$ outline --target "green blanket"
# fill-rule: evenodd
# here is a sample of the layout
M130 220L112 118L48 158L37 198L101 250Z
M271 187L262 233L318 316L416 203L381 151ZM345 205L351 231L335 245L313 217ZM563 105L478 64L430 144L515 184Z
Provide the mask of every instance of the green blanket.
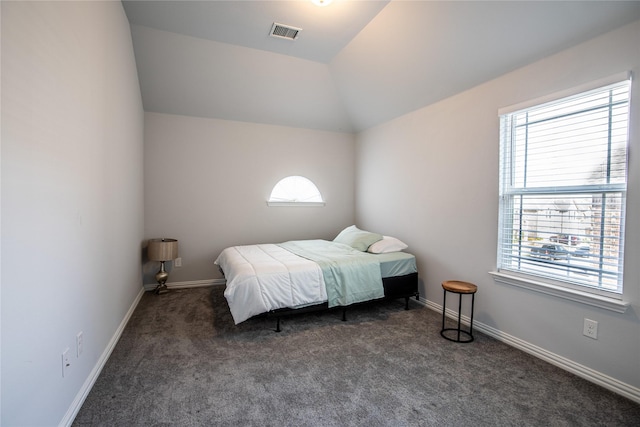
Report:
M327 294L329 307L342 306L384 297L384 291L379 263L376 259L372 259L372 255L358 251L346 245L323 240L303 240L299 241L287 241L278 245L297 255L315 262L320 266L323 273Z

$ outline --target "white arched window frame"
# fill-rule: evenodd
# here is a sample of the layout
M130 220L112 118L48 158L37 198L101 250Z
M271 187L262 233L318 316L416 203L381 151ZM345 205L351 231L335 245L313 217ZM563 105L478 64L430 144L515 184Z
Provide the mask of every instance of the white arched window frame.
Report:
M275 185L267 202L269 206L324 206L325 203L317 186L310 180L302 176L289 176L282 179Z

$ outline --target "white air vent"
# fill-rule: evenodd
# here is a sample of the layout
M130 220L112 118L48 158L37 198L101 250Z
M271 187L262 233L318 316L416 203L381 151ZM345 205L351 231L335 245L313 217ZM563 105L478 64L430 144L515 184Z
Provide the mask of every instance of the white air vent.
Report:
M274 37L287 39L291 40L295 40L298 38L299 34L303 29L280 24L278 23L274 23L271 29L270 36Z

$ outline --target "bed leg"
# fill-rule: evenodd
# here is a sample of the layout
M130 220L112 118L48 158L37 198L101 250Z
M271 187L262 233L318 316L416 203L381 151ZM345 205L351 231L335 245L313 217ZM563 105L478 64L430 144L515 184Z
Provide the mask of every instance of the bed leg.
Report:
M346 308L343 308L342 321L347 321L346 314L346 310L347 312Z
M410 297L405 297L405 310L409 310L409 301Z
M280 317L277 317L277 320L275 332L279 333L280 331L281 333L280 322Z

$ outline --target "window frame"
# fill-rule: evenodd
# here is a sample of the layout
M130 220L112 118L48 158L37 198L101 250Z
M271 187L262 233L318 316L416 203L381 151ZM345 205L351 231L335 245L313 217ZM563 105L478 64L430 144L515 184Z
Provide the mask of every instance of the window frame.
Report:
M514 160L509 159L509 171L505 169L506 156L510 156L514 143L510 137L506 139L504 133L513 131L511 125L503 127L503 117L550 103L562 101L566 98L626 81L630 82L627 103L631 104L631 72L624 72L571 89L501 109L498 111L500 120L500 159L499 218L497 252L497 271L491 272L496 282L513 285L556 296L604 308L618 312L624 312L629 304L622 301L623 290L622 285L624 235L624 220L620 226L620 239L618 260L621 264L618 289L614 291L602 289L602 282L596 287L564 280L551 274L537 274L533 271L521 271L511 265L503 266L503 255L506 254L506 259L512 258L513 254L508 254L509 249L503 247L506 229L510 219L505 218L509 203L513 203L515 197L534 194L547 195L560 191L573 194L616 193L621 194L622 202L621 212L623 220L625 215L627 177L623 184L587 185L589 183L562 188L557 187L528 189L526 187L515 190L504 182L516 176ZM630 110L627 110L627 138L629 130L631 117ZM627 161L624 173L628 175L628 153L629 145L627 141ZM520 233L524 230L523 226L519 226Z

